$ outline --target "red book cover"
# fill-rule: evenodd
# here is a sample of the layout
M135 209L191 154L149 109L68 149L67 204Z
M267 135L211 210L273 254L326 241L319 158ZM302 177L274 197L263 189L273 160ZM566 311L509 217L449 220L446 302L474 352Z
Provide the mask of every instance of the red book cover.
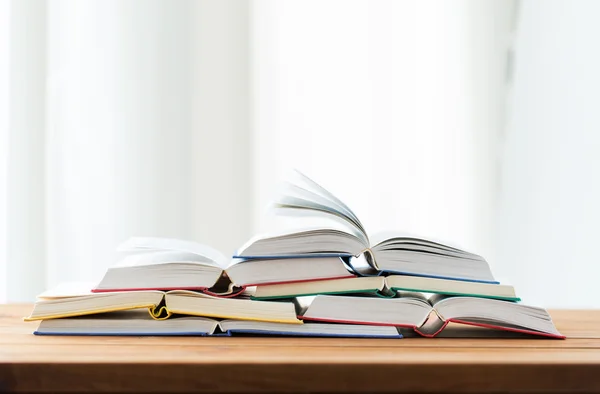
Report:
M298 317L299 319L304 320L325 322L349 324L374 325L379 326L392 326L409 328L413 328L420 336L431 338L436 337L450 322L499 330L505 331L522 333L531 335L548 337L558 339L565 339L565 335L556 335L537 331L522 329L505 327L501 326L482 323L476 323L455 319L450 319L444 322L438 330L432 333L426 333L419 330L419 327L408 325L401 325L389 323L356 321L332 319L327 319L299 316Z

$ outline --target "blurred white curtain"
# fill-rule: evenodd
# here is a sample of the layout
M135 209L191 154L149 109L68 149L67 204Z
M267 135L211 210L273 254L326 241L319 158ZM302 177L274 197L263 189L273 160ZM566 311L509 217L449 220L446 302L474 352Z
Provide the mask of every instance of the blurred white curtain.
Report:
M498 167L496 146L503 126L507 58L514 2L482 1L255 1L252 45L254 81L255 182L257 187L255 222L266 228L262 205L272 191L276 181L288 167L297 167L316 177L350 205L370 232L386 229L410 231L452 241L487 256L494 267L492 236Z
M159 235L197 239L230 253L254 231L265 227L263 207L283 171L294 166L313 176L352 206L371 232L387 228L413 231L447 239L489 256L492 249L493 212L497 169L496 144L502 126L506 61L512 2L472 1L286 1L48 0L2 0L10 13L10 37L0 39L8 48L10 63L2 81L9 81L9 107L0 149L9 153L5 165L8 181L0 199L2 215L7 216L1 260L0 299L31 300L39 291L60 281L98 277L114 260L114 247L130 235Z
M98 278L115 260L114 247L132 234L180 237L208 242L228 254L248 236L250 223L248 190L250 175L248 111L248 6L232 1L141 1L16 0L3 3L9 14L8 58L9 108L5 122L3 148L7 173L2 212L8 219L1 235L3 274L0 278L0 300L31 300L39 291L60 281Z
M7 278L7 241L6 237L7 231L7 189L8 139L7 139L9 127L8 115L9 113L9 57L8 55L10 47L9 43L10 39L10 13L9 0L0 0L0 302L5 299Z

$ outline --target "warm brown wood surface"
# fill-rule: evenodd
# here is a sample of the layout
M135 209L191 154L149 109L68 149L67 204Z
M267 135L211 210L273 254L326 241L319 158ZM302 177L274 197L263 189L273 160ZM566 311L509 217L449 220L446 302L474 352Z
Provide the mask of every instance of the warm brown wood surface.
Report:
M0 391L47 392L95 390L101 392L307 392L483 392L600 392L600 311L550 311L557 326L569 339L563 340L519 338L513 339L413 338L395 339L260 338L138 337L52 337L31 335L38 323L26 323L21 319L30 312L31 305L0 305Z

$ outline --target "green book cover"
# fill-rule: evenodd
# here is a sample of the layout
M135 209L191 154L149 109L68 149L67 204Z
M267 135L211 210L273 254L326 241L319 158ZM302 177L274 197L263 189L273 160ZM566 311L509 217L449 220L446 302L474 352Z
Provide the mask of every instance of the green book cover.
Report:
M444 292L434 291L423 289L415 289L407 288L393 287L392 290L397 291L407 291L416 292L431 293L448 295L455 296L462 296L482 298L497 299L501 300L518 302L522 300L518 297L506 297L494 296L478 294L464 293L448 292Z
M352 295L361 296L359 295L371 296L375 295L379 297L386 298L392 298L396 296L395 292L396 291L392 292L387 289L381 291L378 289L366 289L359 291L354 290L348 291L319 292L317 293L308 293L290 294L278 296L261 297L251 296L251 299L256 300L267 300L284 299L300 297L308 296L325 295Z

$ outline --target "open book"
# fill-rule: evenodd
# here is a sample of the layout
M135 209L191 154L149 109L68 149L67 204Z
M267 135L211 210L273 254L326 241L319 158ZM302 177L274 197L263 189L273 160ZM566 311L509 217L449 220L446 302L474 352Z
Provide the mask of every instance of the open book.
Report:
M548 312L543 309L510 302L491 299L467 297L448 297L436 295L429 299L418 293L403 293L399 298L357 297L318 295L301 313L301 320L357 324L386 325L412 328L422 336L431 337L436 336L450 322L557 338L565 338L556 328Z
M119 247L119 251L130 253L114 267L109 268L101 281L92 291L97 292L132 290L161 290L184 289L198 290L214 296L232 296L242 291L244 287L258 284L316 280L353 277L343 260L336 256L305 258L300 261L287 259L249 260L231 260L215 250L205 245L189 241L174 239L146 237L136 237L128 240ZM217 285L221 278L224 286Z
M272 205L279 214L300 215L312 215L330 218L344 225L343 229L335 228L324 228L308 229L275 235L255 237L249 241L237 252L236 257L248 259L272 257L298 257L306 255L333 255L357 257L362 255L368 264L367 269L361 269L355 266L355 270L363 274L390 273L496 283L486 260L480 256L447 244L415 236L382 234L371 239L358 218L350 208L326 189L299 172L296 172L293 180L285 184L284 192Z
M151 317L159 320L168 318L173 314L178 314L244 320L255 320L301 324L302 322L296 318L297 313L293 302L273 302L252 300L246 297L230 298L213 297L202 293L187 290L159 291L137 291L92 293L88 284L64 284L39 296L29 317L24 319L28 321L54 319L144 308L148 310Z
M91 335L140 336L164 336L193 335L204 336L213 333L217 325L216 321L208 318L183 316L164 320L157 320L151 317L146 311L140 310L121 311L55 319L42 320L34 334L39 335Z
M163 320L154 320L145 311L131 311L115 312L60 319L43 320L34 334L39 335L112 335L121 336L125 335L142 336L207 336L212 335L229 336L241 334L285 336L356 337L389 338L402 338L396 327L382 326L356 325L317 323L293 324L237 320L226 320L218 321L211 318L178 316Z
M467 296L500 299L510 301L520 301L520 298L516 296L514 288L508 285L504 285L434 278L398 275L393 275L385 277L380 276L370 277L362 277L304 282L258 285L252 295L253 299L261 300L274 299L281 299L322 294L374 293L382 297L396 297L398 291L405 291Z

